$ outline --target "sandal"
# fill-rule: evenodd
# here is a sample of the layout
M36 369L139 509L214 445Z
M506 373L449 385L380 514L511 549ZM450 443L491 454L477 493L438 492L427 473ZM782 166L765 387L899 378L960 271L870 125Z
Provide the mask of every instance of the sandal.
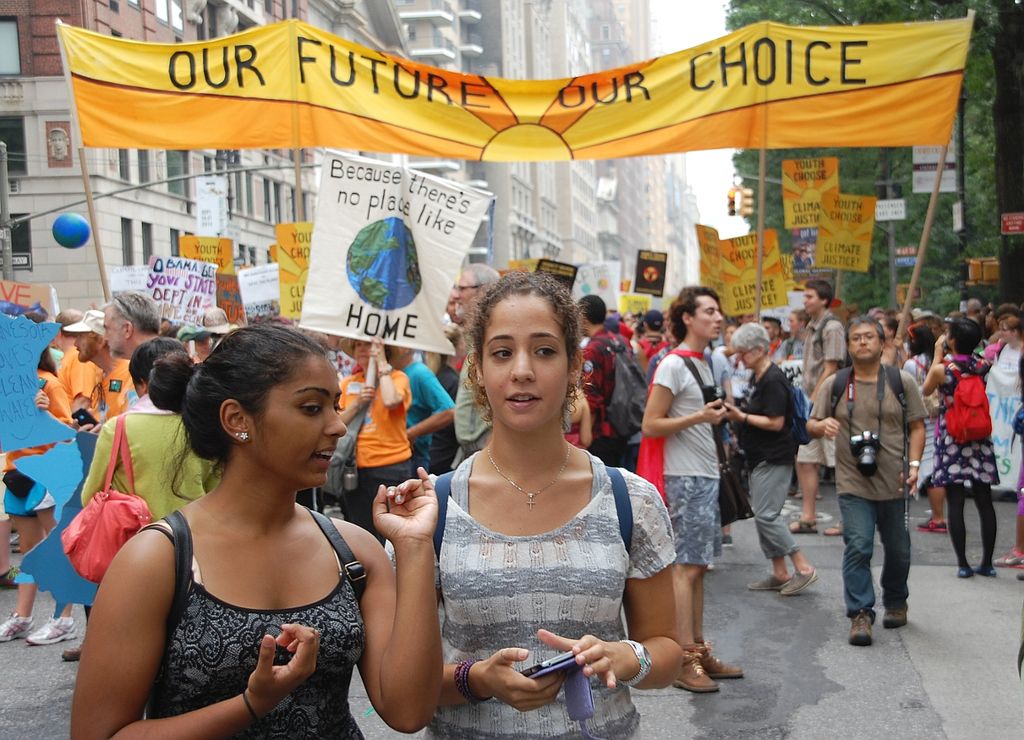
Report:
M827 527L823 532L824 536L835 537L841 537L843 534L843 529L842 525Z
M797 520L790 523L789 528L791 533L796 534L817 534L816 522L809 522L802 520Z

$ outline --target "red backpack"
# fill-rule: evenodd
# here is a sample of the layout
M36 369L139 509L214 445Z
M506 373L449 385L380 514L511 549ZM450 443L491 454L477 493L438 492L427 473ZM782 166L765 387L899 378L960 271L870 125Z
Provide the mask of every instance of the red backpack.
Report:
M957 443L963 444L988 438L992 432L992 423L989 403L982 375L970 374L962 374L959 367L951 362L947 367L957 380L952 400L952 405L946 409L945 416L947 431Z

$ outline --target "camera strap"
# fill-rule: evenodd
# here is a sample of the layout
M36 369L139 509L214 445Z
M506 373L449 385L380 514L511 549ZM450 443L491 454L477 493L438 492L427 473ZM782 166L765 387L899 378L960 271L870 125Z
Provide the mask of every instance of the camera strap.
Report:
M882 404L884 399L886 380L886 375L885 366L880 366L878 371L877 384L878 417L878 425L877 438L881 446L882 415ZM850 368L849 378L846 389L848 420L852 437L853 423L853 413L856 396L856 391L855 370Z

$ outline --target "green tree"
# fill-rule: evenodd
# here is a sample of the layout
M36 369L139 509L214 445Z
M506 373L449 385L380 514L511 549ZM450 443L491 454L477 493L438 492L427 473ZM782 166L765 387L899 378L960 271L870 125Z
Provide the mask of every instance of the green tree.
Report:
M975 27L965 75L965 178L967 238L966 256L1002 256L1002 296L1018 301L1024 296L1024 255L1013 256L1013 244L999 238L999 211L1024 210L1024 143L1019 134L1024 120L1021 87L1024 82L1024 7L1011 0L978 0ZM887 228L895 228L897 246L918 246L929 196L911 193L911 150L906 148L884 150L864 148L825 150L776 150L768 153L768 174L778 176L782 159L812 156L839 156L841 189L846 193L885 195L878 186L888 161L890 178L900 184L907 203L907 221L877 224L869 273L844 275L844 298L863 307L887 304L889 291ZM796 25L823 25L894 22L964 17L968 4L959 0L849 0L843 3L830 0L732 0L727 15L729 28L737 28L766 19ZM959 298L960 236L952 230L953 194L942 194L939 201L921 281L923 298L915 303L945 312L956 308ZM767 186L766 226L778 228L783 245L789 244L784 233L779 185ZM736 170L747 178L756 177L758 152L748 150L735 155ZM995 290L972 286L969 293L987 300L994 298ZM1001 80L995 70L1003 63L1015 80ZM909 282L910 268L898 268L898 282ZM1016 56L1001 61L998 53Z

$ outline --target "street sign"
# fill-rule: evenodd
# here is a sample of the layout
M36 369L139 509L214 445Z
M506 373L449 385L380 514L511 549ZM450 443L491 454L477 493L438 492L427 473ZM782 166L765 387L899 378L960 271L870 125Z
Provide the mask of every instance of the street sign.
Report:
M1005 213L1001 214L1001 235L1007 235L1024 234L1024 212L1015 212L1013 213Z
M953 229L956 232L960 232L964 230L963 215L963 202L959 200L952 205Z
M14 269L19 270L33 270L33 264L32 255L29 253L14 253L12 256L12 264ZM0 257L0 269L3 265L3 259L1 254Z
M915 147L913 149L913 168L912 193L931 193L933 189L938 160L942 147L933 146ZM956 151L951 141L947 151L939 191L946 193L956 192Z
M876 201L875 210L875 217L876 221L897 221L906 219L906 203L905 199L885 199Z
M917 248L912 246L908 246L906 247L898 247L895 251L895 265L899 267L906 267L916 265Z

